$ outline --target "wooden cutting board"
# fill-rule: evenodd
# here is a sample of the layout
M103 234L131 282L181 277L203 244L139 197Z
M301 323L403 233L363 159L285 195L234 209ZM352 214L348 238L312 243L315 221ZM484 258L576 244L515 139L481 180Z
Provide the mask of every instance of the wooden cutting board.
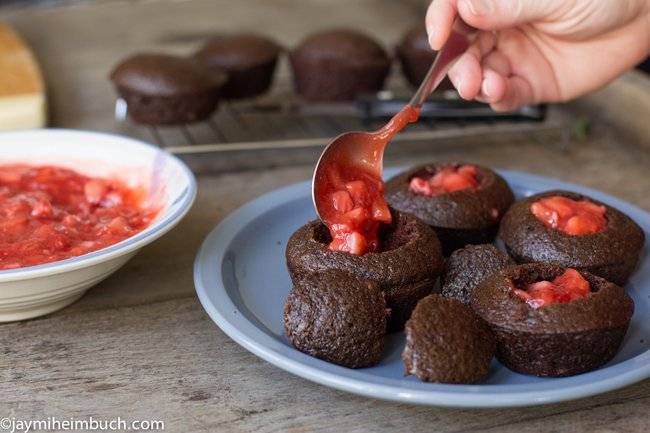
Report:
M31 128L38 128L46 125L46 104L45 87L40 69L32 52L20 36L8 25L0 23L0 130Z

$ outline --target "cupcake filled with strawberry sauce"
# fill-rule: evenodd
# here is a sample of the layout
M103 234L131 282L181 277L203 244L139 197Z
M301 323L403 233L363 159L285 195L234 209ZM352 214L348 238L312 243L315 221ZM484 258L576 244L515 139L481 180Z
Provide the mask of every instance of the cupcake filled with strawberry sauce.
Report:
M444 260L439 242L433 230L414 216L388 209L388 217L384 217L388 222L380 222L370 219L358 219L358 215L363 213L355 206L351 211L353 215L342 216L340 226L333 224L329 228L319 220L310 222L298 229L288 241L286 252L287 267L294 284L323 271L338 270L372 281L377 284L384 294L390 314L388 324L388 332L402 330L418 301L432 292L443 269ZM366 216L371 212L365 208Z
M473 164L456 162L437 162L415 167L392 178L386 184L386 199L389 205L400 211L413 214L434 229L440 240L445 256L468 244L490 243L496 235L501 218L514 201L513 193L504 179L489 168Z
M550 191L531 196L514 204L503 218L499 235L511 257L519 263L542 262L549 262L590 272L620 285L625 283L635 268L645 241L645 236L641 228L630 218L619 210L586 196L566 191Z
M548 263L532 263L523 265L510 266L488 277L472 293L471 308L489 324L497 340L497 358L507 367L517 372L539 376L569 376L593 370L608 362L616 355L628 328L634 309L634 303L622 287L587 272Z

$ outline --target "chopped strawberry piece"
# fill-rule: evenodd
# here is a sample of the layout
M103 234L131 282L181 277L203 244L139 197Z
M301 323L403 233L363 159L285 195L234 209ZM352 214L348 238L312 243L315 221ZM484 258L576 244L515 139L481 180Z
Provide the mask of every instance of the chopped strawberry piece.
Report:
M345 185L347 191L350 195L356 205L361 206L365 206L369 204L370 200L370 196L368 188L365 182L360 180L355 180L357 181L347 182Z
M513 289L513 294L527 301L531 299L532 299L532 297L527 291L519 289Z
M386 202L382 199L378 199L373 202L372 207L372 218L377 221L385 223L390 223L392 218L390 211Z
M345 247L346 241L344 237L337 237L332 240L329 245L329 248L334 251L345 251Z
M361 234L357 232L353 232L346 237L346 243L347 251L353 254L357 255L361 255L365 253L367 247L367 243L365 237Z
M38 200L33 203L32 206L31 216L38 218L50 218L54 216L54 210L51 203L47 200L43 199L42 200Z
M578 201L566 197L558 196L553 196L541 199L531 204L530 210L536 217L540 221L550 228L557 229L571 235L575 235L579 236L597 233L604 229L607 223L605 216L606 210L604 206L598 205L586 199Z
M50 236L52 236L56 234L56 232L52 226L50 225L41 225L33 231L33 235L38 238L46 238Z
M554 227L558 226L559 218L559 214L555 211L544 204L539 202L536 202L531 205L531 211L538 219L542 220L547 224Z
M606 212L606 207L602 205L598 205L588 200L581 201L583 208L584 206L585 210L592 212L591 213L604 215Z
M433 196L433 189L429 181L425 179L417 177L415 177L410 180L409 188L413 193L429 196Z
M458 168L458 173L465 177L470 178L475 178L477 174L477 171L476 166L470 165L463 165Z
M332 200L333 206L335 210L342 213L346 213L350 211L354 208L354 203L350 194L346 191L339 190L332 194Z
M556 302L560 302L559 298L563 297L563 293L556 291L554 284L548 281L542 281L529 285L527 290L530 296L527 302L534 302L537 308Z
M21 181L22 175L22 171L14 169L5 169L0 171L0 183L4 184L8 184L17 183Z
M361 255L366 252L368 247L366 238L360 232L351 232L343 234L332 241L329 246L331 250L351 253L357 255Z
M99 179L91 179L85 183L84 188L84 193L87 201L92 204L98 204L102 201L109 190L107 183Z
M525 290L517 289L513 289L513 295L523 300L530 306L535 309L556 303L567 303L575 300L584 298L590 294L591 290L589 282L575 269L567 268L565 272L557 277L552 281L545 280L528 284Z
M477 184L475 180L462 175L459 173L451 173L446 176L443 180L443 188L448 192L452 192L465 189L473 188L477 186Z
M542 203L549 210L557 213L558 217L563 218L567 218L574 214L575 205L574 207L571 200L564 197L558 196L546 198Z
M330 227L330 231L334 234L331 236L335 239L336 238L340 235L344 233L353 231L353 225L352 225L348 223L344 223L340 223L334 224Z
M127 220L122 216L118 216L110 221L107 227L112 233L119 234L127 234L130 230Z
M588 214L583 214L577 215L568 219L563 230L569 234L574 235L585 235L600 232L602 225L602 221L599 215Z
M29 223L29 219L24 216L17 216L9 218L0 220L0 230L7 239L8 240L14 241L18 235L19 235L28 228Z
M477 179L477 170L475 166L467 165L463 165L458 167L444 167L431 177L427 179L418 177L413 177L410 181L409 188L413 193L429 196L434 196L466 189L474 189L478 187L479 183Z
M588 281L576 270L572 268L568 268L563 274L554 279L553 283L558 286L564 287L568 290L579 294L585 296L590 293L590 285Z
M349 222L351 226L355 226L359 225L369 218L368 211L362 207L355 207L352 211L346 212L343 216L343 220Z

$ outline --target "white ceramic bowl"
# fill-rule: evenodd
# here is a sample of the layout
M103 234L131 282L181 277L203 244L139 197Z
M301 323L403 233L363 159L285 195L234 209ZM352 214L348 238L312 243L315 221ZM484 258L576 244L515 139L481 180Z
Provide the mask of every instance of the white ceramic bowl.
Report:
M161 211L151 225L141 232L121 242L85 255L46 264L10 270L0 271L0 322L28 319L43 315L67 306L82 296L87 289L106 278L133 257L139 249L155 240L175 226L190 209L196 194L196 182L190 170L177 158L151 145L129 138L102 133L53 129L0 133L0 164L19 163L62 166L90 176L116 178L133 187L145 187L149 192L149 198L161 206Z

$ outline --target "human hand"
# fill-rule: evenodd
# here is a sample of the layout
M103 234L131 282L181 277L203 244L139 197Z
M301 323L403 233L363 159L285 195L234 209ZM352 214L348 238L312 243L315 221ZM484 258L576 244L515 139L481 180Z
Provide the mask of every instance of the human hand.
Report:
M479 100L488 103L497 111L507 111L529 103L565 101L595 90L609 82L644 59L650 52L650 0L434 0L429 7L426 20L430 44L434 50L439 50L447 40L455 17L459 15L467 24L480 30L476 40L449 71L449 77L463 98Z

